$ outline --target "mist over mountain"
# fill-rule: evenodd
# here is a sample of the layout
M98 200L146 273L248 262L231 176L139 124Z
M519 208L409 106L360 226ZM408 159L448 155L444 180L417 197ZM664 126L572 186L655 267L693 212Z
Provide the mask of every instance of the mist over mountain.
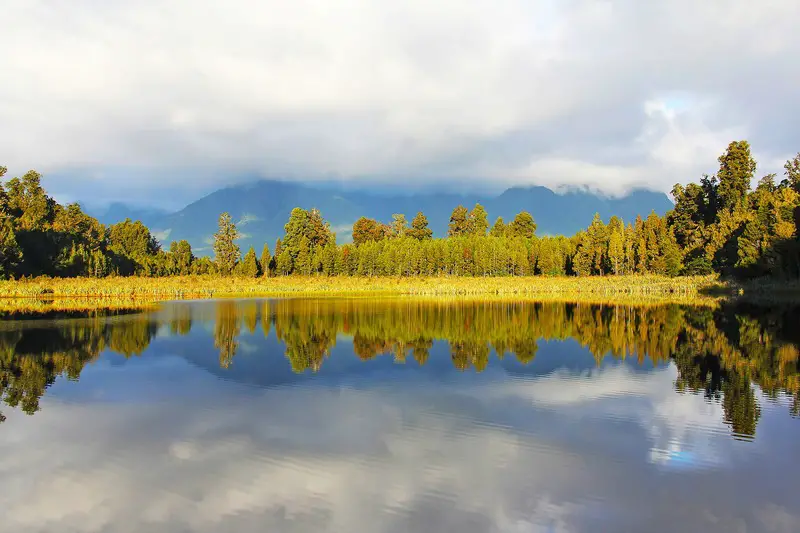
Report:
M187 239L197 255L211 255L212 237L217 228L219 213L229 212L242 234L239 244L245 250L252 245L258 250L266 243L273 249L275 241L283 235L283 228L293 207L318 208L329 222L340 243L350 242L353 223L362 215L389 223L393 213L404 213L409 222L418 211L423 211L436 237L445 237L452 209L460 204L470 208L478 201L488 210L491 224L500 215L508 222L519 212L525 210L532 214L538 225L537 235L558 234L571 235L588 225L596 212L605 220L616 214L628 223L638 215L646 216L653 210L661 216L673 206L666 194L637 189L622 197L606 197L584 191L571 191L561 194L544 187L513 187L496 196L431 192L411 195L341 190L277 181L261 181L253 183L220 189L188 205L179 211L169 214L155 210L139 210L120 204L113 204L105 213L97 214L102 223L109 224L129 218L142 220L165 245L174 240Z
M83 206L85 211L95 217L103 224L108 225L116 223L129 218L132 220L139 220L152 229L154 224L159 224L162 219L171 213L170 211L162 209L137 207L118 202L114 202L104 209L94 209Z

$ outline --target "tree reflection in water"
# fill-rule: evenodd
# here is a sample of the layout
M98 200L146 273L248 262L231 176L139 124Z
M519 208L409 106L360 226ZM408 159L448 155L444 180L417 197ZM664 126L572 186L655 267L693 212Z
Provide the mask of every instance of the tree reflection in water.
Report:
M39 399L59 375L76 381L83 367L106 350L128 357L141 355L160 330L169 335L189 335L194 320L213 321L213 342L222 368L233 366L243 330L252 335L260 327L266 337L274 327L276 337L285 347L285 355L294 372L319 371L341 334L351 337L354 353L365 362L386 353L398 363L412 361L425 366L435 339L449 342L453 367L461 371L484 371L493 357L515 356L523 365L535 360L539 341L575 339L593 355L598 365L606 358L633 358L639 363L665 364L671 361L678 369L675 391L697 393L722 404L725 420L737 438L753 438L762 411L752 384L757 384L767 398L776 399L783 394L791 395L793 416L800 410L800 373L797 324L800 307L765 308L730 304L714 308L678 305L641 306L596 304L487 302L431 300L316 300L288 299L270 301L221 300L210 304L173 304L158 312L125 317L73 319L42 322L36 320L0 322L0 397L8 405L30 414L39 410Z

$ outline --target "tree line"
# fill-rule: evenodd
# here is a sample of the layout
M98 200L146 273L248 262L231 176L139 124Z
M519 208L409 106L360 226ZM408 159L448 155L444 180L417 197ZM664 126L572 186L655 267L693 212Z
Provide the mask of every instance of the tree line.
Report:
M747 141L734 141L718 159L720 169L713 176L703 176L699 183L673 187L674 208L663 217L654 213L628 222L612 216L606 224L597 213L587 228L571 236L537 236L534 216L523 210L508 223L499 217L490 225L488 212L479 203L470 209L459 204L452 212L446 238L434 238L425 215L419 211L409 223L404 214L395 214L388 223L364 217L357 219L352 228L352 243L337 244L335 235L319 210L295 208L272 250L266 243L259 255L252 246L244 255L238 244L239 232L228 212L220 215L211 258L195 256L188 241L173 242L165 250L142 222L127 220L107 227L82 211L78 204L60 205L47 195L40 183L41 176L33 170L0 186L0 277L141 275L158 276L197 274L236 275L246 277L295 275L402 276L486 276L658 274L671 276L716 273L742 277L774 276L800 278L800 154L786 163L782 181L773 174L762 177L755 189L751 189L757 167ZM7 169L0 167L0 178Z

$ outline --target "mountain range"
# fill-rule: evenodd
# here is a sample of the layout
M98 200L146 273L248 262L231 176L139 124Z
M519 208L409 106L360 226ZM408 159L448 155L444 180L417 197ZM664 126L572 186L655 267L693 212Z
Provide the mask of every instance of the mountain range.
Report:
M525 210L532 214L538 226L537 235L571 235L588 226L596 212L605 220L615 215L630 223L638 215L647 216L652 210L661 216L673 206L667 194L644 190L635 190L622 197L606 197L583 191L571 191L561 194L540 186L511 188L496 196L428 192L408 195L328 189L295 183L267 180L219 189L173 213L150 209L139 209L122 204L113 204L103 213L91 213L105 224L112 224L128 218L142 221L166 247L171 241L187 239L197 255L210 255L212 239L221 212L230 213L242 235L239 243L243 250L253 245L259 253L264 243L268 243L272 251L276 239L283 236L283 228L294 206L308 209L316 207L330 223L339 243L350 242L353 223L362 215L389 223L393 213L404 213L409 223L418 211L423 211L435 236L445 236L453 208L460 204L470 208L478 201L486 208L492 225L498 215L508 222L519 212Z

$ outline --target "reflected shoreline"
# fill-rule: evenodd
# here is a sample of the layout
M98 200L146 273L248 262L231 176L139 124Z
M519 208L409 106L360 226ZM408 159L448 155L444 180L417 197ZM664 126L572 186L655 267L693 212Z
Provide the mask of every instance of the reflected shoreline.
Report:
M189 336L198 324L203 324L202 333L208 330L203 344L218 353L221 370L235 366L243 333L273 335L283 347L287 363L295 373L320 372L341 334L351 339L353 353L364 362L388 354L397 362L413 360L420 366L427 364L434 341L447 341L453 367L459 371L483 372L494 358L514 357L525 366L535 360L540 341L575 340L593 356L598 367L607 358L659 365L674 364L679 372L674 387L677 393L701 394L708 400L722 403L726 422L736 438L753 438L761 413L754 385L770 400L786 394L791 397L791 415L800 413L800 333L792 326L800 322L800 306L766 307L739 303L705 307L674 304L645 306L591 304L587 303L388 299L300 299L268 300L220 300L201 302L168 302L153 310L121 308L81 315L72 310L66 319L51 315L47 320L3 321L0 330L0 397L5 404L31 414L39 411L39 400L59 377L78 381L83 368L107 351L129 358L143 354L157 336Z

